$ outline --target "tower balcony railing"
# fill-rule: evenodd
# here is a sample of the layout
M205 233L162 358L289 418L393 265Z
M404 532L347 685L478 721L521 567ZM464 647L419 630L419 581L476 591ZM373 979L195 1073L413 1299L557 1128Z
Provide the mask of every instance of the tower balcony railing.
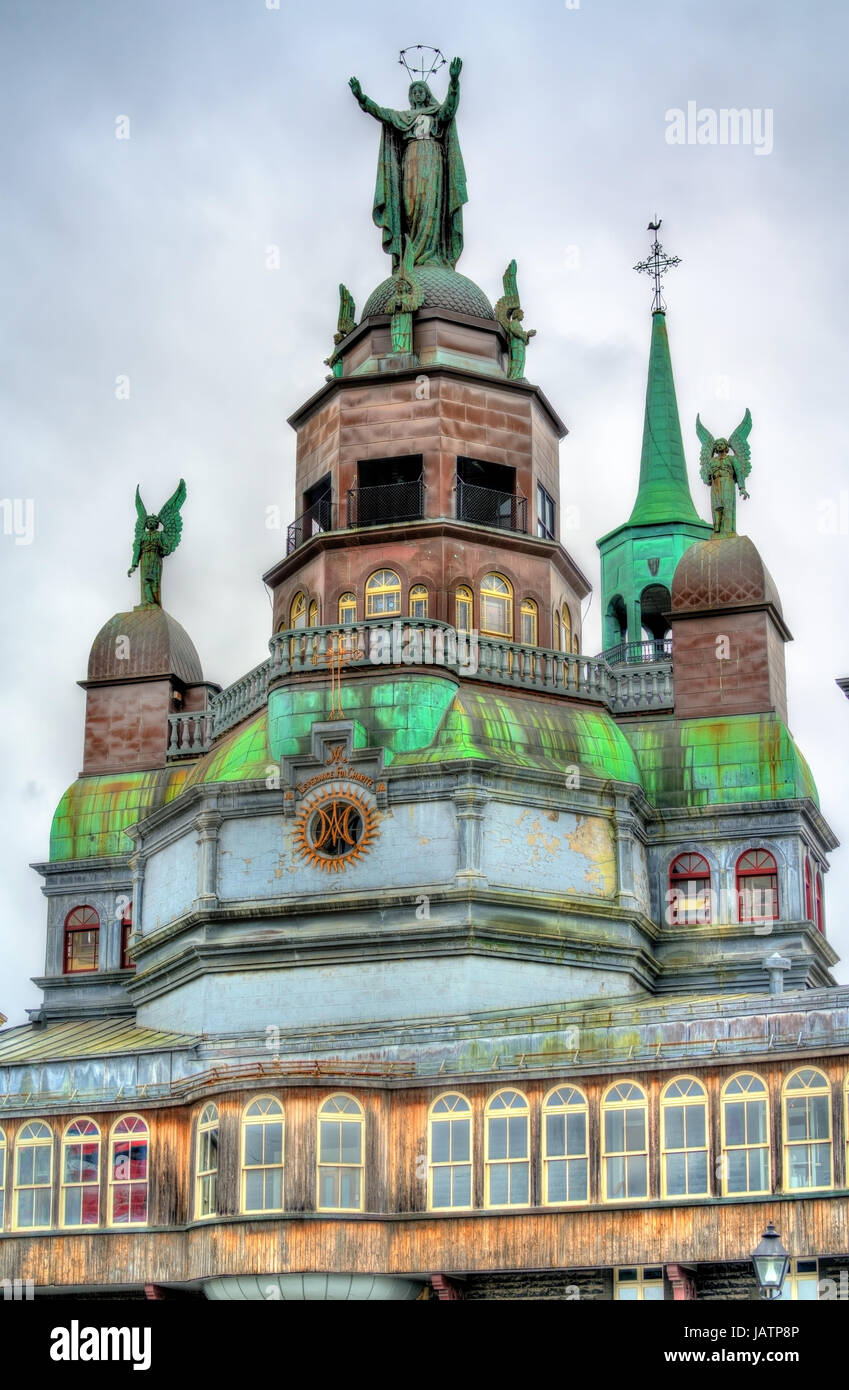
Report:
M300 516L295 519L287 528L287 545L286 554L290 554L313 536L333 529L333 506L330 492L316 501Z
M347 671L370 669L376 673L391 668L430 667L446 669L465 679L603 705L613 714L621 714L670 710L673 704L672 661L615 667L604 658L562 652L482 635L477 631L463 632L436 620L392 616L341 625L291 629L274 634L270 642L270 658L213 697L206 711L169 715L169 761L198 756L208 751L214 740L266 706L270 684L281 678L326 675L335 663Z
M456 483L456 513L458 519L475 524L527 534L527 499L521 495L469 483L457 476Z
M672 638L668 637L663 639L648 639L635 642L622 642L603 651L600 656L611 665L624 664L629 665L670 661L672 654Z
M370 486L353 485L347 492L347 524L348 528L369 527L424 518L424 501L425 487L423 475L415 479Z

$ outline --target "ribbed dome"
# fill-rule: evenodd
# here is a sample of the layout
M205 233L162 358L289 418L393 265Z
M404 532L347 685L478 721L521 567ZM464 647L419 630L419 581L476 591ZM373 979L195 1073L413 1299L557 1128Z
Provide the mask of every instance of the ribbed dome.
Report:
M115 614L98 633L91 649L88 666L88 680L126 679L131 677L172 675L188 685L200 683L203 679L201 664L193 643L181 625L158 606L138 607L131 612Z
M673 613L722 608L733 608L757 604L771 604L782 615L781 603L776 586L751 539L745 535L713 536L707 541L695 543L685 552L674 573L671 592Z
M494 318L493 309L487 297L474 282L449 268L436 266L417 266L414 273L424 292L423 307L441 308L490 320ZM369 297L364 307L362 317L389 312L385 305L393 293L394 281L390 276L378 286Z

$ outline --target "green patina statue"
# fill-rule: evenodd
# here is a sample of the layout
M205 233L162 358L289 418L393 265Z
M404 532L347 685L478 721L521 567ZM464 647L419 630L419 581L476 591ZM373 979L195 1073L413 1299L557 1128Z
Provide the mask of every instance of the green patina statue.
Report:
M455 57L450 64L450 80L446 100L440 105L424 80L413 81L409 88L410 109L403 111L380 107L364 94L357 78L350 78L350 86L361 108L381 122L382 128L372 219L382 230L383 250L392 257L394 271L401 261L405 238L411 241L414 264L454 268L463 250L462 208L467 199L465 171L454 119L459 103L461 60Z
M524 379L526 348L530 338L536 335L536 330L526 330L521 326L525 314L521 308L517 284L517 263L515 259L510 262L503 276L504 295L495 304L495 317L507 334L509 343L508 379Z
M743 419L729 438L715 438L704 428L697 414L696 431L701 443L700 471L703 481L710 485L714 534L736 535L736 499L738 487L742 499L747 500L750 494L745 490L745 483L751 467L748 438L752 425L751 413L747 408Z
M341 342L356 327L356 316L355 303L353 297L344 284L339 284L339 308L337 322L337 329L334 335L334 344L336 349ZM324 360L326 365L330 366L334 377L342 376L342 362L338 352L334 350L330 358Z
M421 306L424 297L422 288L414 273L413 266L414 251L411 239L407 236L403 258L393 275L393 287L392 296L386 305L392 314L391 322L392 352L408 355L412 353L413 347L412 313Z
M140 490L137 484L135 499L137 516L131 569L127 570L129 578L136 568L140 568L141 593L141 608L161 606L161 591L162 559L176 549L180 541L182 526L180 510L187 496L185 481L181 479L175 492L162 508L159 514L148 514L140 496Z

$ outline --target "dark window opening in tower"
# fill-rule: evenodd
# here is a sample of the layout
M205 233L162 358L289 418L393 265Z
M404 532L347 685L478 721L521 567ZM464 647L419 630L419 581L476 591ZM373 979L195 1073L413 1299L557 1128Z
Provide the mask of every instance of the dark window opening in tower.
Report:
M313 535L332 529L332 486L331 477L328 473L304 493L303 500L304 540Z
M605 618L604 648L608 650L626 642L627 638L627 612L624 600L621 595L616 594L610 601Z
M516 469L510 466L462 456L457 459L457 518L475 524L526 533L526 499L516 494Z
M669 591L664 585L654 584L643 590L640 599L640 608L641 626L644 639L662 642L670 636L668 617L671 607L671 596Z
M348 492L348 526L368 526L394 523L423 518L424 512L423 456L419 455L388 457L359 461L357 465L357 485Z

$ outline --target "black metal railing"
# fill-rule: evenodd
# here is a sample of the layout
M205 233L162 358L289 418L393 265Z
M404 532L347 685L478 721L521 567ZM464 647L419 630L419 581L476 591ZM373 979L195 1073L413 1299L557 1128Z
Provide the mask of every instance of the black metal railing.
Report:
M527 534L527 499L521 495L465 482L458 476L456 481L457 495L457 519L476 524Z
M347 491L347 527L366 527L424 518L424 499L425 487L422 475L418 479L364 487L356 485Z
M332 529L332 506L331 493L329 492L311 505L305 512L287 527L287 556L313 536Z
M623 642L602 652L599 656L609 664L638 664L668 661L672 654L672 637L663 639L649 639L636 642Z

